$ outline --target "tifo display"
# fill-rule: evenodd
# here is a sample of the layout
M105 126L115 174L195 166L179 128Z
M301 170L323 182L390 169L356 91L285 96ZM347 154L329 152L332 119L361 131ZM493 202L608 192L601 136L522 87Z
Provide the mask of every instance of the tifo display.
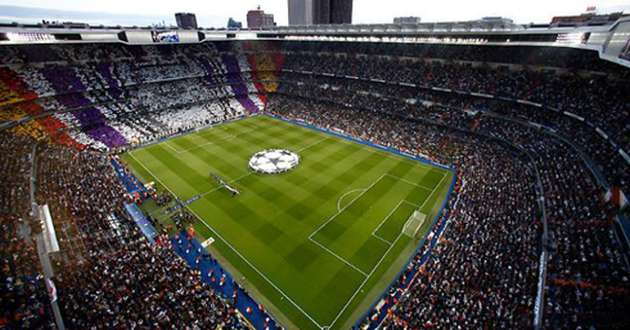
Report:
M249 162L249 168L258 173L273 174L282 173L294 168L299 164L299 157L296 153L282 149L271 149L258 152L252 156Z

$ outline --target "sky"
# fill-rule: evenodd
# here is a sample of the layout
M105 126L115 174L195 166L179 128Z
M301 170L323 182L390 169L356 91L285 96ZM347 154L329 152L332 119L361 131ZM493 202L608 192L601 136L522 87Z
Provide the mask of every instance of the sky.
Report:
M266 12L274 14L277 25L287 25L288 19L287 0L104 0L0 0L0 21L37 22L43 20L78 21L96 25L134 25L143 26L162 23L175 24L174 12L192 12L196 14L199 25L205 27L225 27L229 16L245 24L246 12L259 6ZM622 0L467 0L354 0L353 23L391 23L395 16L418 16L425 22L474 20L486 16L501 16L513 19L517 23L548 23L552 16L581 14L589 6L596 6L599 13L622 10L630 13L630 0Z

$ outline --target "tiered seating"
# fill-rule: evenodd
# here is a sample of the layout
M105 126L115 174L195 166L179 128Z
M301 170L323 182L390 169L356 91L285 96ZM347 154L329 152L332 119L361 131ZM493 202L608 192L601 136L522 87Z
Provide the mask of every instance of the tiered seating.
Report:
M606 170L604 174L610 183L621 187L628 192L630 188L630 163L620 155L618 148L622 147L627 152L630 148L627 123L630 119L627 107L628 84L616 80L567 74L559 76L552 72L513 71L501 68L452 63L428 62L421 58L411 59L407 58L368 56L359 57L348 53L347 48L338 48L336 54L308 53L291 53L286 56L285 69L300 72L305 71L341 76L355 76L366 81L374 79L396 84L400 82L419 86L407 97L428 100L439 97L452 105L480 110L502 108L517 116L525 116L547 126L562 130L566 136L581 143ZM297 73L288 73L281 77L299 81L318 79L322 84L331 82L319 76L314 77ZM361 84L347 79L336 79L336 86ZM544 104L543 108L516 102L516 99ZM470 92L497 96L491 100L484 96L461 95ZM584 122L562 112L567 111L584 118ZM615 145L603 137L594 127L599 128ZM432 90L435 86L448 92ZM498 97L514 99L509 102ZM398 87L403 90L407 89L403 85ZM377 87L383 91L387 87ZM383 95L398 95L398 93Z
M44 281L40 269L34 240L25 233L21 233L26 227L23 219L8 215L0 215L0 265L1 269L0 282L0 327L9 329L28 328L54 328L54 321Z
M38 224L31 220L29 215L30 207L29 187L30 178L32 145L29 138L0 131L0 152L3 156L0 165L0 175L2 183L0 190L0 263L1 270L0 281L0 327L9 329L26 328L49 328L53 320L39 263L34 239L31 235L37 228Z
M226 76L235 96L247 111L251 113L256 113L261 110L256 105L249 97L249 90L246 84L242 79L241 74L235 75L228 75ZM228 54L222 55L222 60L227 69L228 72L236 72L240 73L240 66L238 61L236 57Z
M17 76L15 72L8 68L4 67L0 67L0 106L18 102L25 100L30 100L35 98L38 96L36 94L26 89L21 79Z

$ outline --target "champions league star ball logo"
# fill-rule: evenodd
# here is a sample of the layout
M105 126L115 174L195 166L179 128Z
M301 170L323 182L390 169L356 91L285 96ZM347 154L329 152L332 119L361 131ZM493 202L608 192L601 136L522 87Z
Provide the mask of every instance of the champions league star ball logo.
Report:
M254 172L269 174L273 174L285 172L293 168L299 164L299 157L296 153L282 149L269 149L258 152L252 156L249 162L249 166Z

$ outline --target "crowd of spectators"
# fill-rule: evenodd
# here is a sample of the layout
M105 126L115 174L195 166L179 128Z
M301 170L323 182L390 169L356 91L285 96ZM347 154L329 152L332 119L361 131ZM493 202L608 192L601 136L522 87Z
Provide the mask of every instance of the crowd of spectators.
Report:
M63 288L61 300L66 325L75 328L105 327L110 328L203 328L246 329L245 325L233 306L224 299L214 294L211 288L202 281L198 272L187 267L184 261L173 250L167 236L162 234L155 246L149 246L139 231L135 229L132 233L126 237L126 244L113 254L102 258L91 257L75 266L73 271L59 276L58 283Z
M358 54L369 54L393 57L443 59L462 61L478 61L491 63L512 64L536 66L540 65L549 67L568 68L580 70L590 70L628 77L628 73L620 72L617 65L600 60L597 51L586 51L573 48L518 46L512 45L508 47L487 45L443 44L427 43L395 43L359 42L355 43L324 41L292 41L283 44L283 50L297 53L302 52L325 53L350 52Z
M286 118L303 120L318 126L343 132L376 143L426 157L438 162L455 166L461 185L475 188L458 191L463 197L460 208L450 216L451 224L445 236L447 241L441 244L426 269L425 275L406 303L402 303L398 314L412 328L428 322L438 323L443 327L522 326L531 320L537 270L537 248L540 232L540 222L535 219L536 209L530 169L509 150L488 142L467 143L466 136L450 136L445 130L401 120L375 111L341 108L337 105L282 96L273 96L268 107L271 112Z
M17 136L4 132L0 132L0 151L2 155L6 155L0 163L0 177L3 184L0 187L0 214L15 214L21 217L28 215L29 207L29 183L31 168L32 147L27 143L29 139L21 136Z
M610 184L630 190L630 163L620 154L618 147L630 150L629 129L630 116L627 84L598 78L593 81L579 76L567 76L547 78L548 73L525 72L514 72L507 70L494 70L482 67L469 71L458 69L470 67L464 65L419 62L417 71L404 64L406 60L398 62L392 60L348 59L342 57L331 60L332 55L286 55L285 69L293 70L282 75L279 93L310 93L314 88L316 97L333 100L342 97L344 103L361 104L396 102L401 114L412 108L425 106L427 102L474 111L492 111L535 122L560 132L568 139L579 145L602 169L603 174ZM478 93L494 94L498 91L458 88L456 81L466 81L471 76L484 86L494 84L526 94L535 86L541 102L548 103L542 100L561 100L556 107L559 111L498 99L491 99L452 92L437 91L410 86L400 86L399 82ZM561 111L571 111L587 119L588 123L566 115ZM447 80L436 85L427 83L433 79L445 79L452 76L453 85ZM596 126L617 144L612 144L591 125ZM433 70L423 80L422 68ZM346 79L346 75L356 75L363 79ZM540 87L548 80L554 80L546 87ZM373 78L380 79L382 83L369 81ZM300 72L314 72L324 74L304 74ZM426 117L426 111L419 109L421 113ZM505 81L496 83L505 76ZM340 77L329 77L330 73ZM484 73L476 74L474 70Z
M287 54L284 69L332 74L343 76L349 75L367 79L378 79L389 82L403 82L425 87L436 87L465 92L472 92L530 101L544 104L550 107L574 113L585 118L608 133L614 140L628 148L630 144L628 138L630 130L626 125L630 118L627 105L630 92L626 83L601 76L583 76L567 72L561 75L554 71L513 70L506 66L493 67L479 64L430 61L423 58L404 58L371 56L346 53L334 54L304 53Z
M30 200L29 193L30 175L32 163L32 147L27 143L28 139L0 131L0 153L4 155L0 164L0 175L3 183L0 187L0 320L0 328L16 329L21 328L50 328L52 323L52 313L37 256L36 243L32 235L37 229L33 224L30 215Z
M601 191L581 159L568 145L549 136L529 129L524 129L518 125L493 118L483 118L479 129L513 141L533 155L533 161L540 170L542 184L545 189L544 195L553 251L548 264L549 286L546 303L546 326L554 328L574 328L584 325L594 325L601 324L614 327L619 327L627 322L626 317L617 311L620 306L630 306L630 281L628 270L622 255L622 246L615 236L612 221L616 212L611 205L604 203L601 197Z
M4 213L0 215L0 265L1 269L0 282L0 327L8 329L29 328L29 329L50 328L54 326L52 314L47 293L39 263L35 240L30 235L27 219Z

